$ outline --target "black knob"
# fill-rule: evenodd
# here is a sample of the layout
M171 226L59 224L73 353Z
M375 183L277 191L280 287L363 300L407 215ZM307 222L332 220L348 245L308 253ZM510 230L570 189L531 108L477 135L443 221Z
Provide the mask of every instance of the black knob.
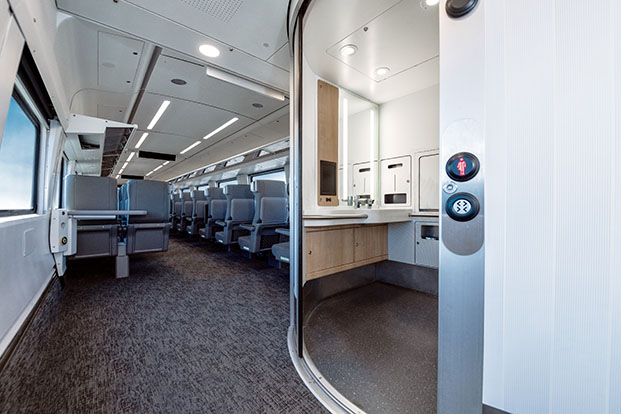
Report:
M471 12L475 8L478 3L478 0L447 0L445 8L448 15L453 18L459 18L464 16Z

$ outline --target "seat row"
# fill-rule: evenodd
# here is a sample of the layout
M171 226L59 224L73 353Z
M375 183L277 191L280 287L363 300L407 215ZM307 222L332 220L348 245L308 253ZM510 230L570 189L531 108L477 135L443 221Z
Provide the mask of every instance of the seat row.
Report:
M286 185L283 181L258 180L250 184L230 184L224 188L210 187L203 191L193 191L173 194L171 200L171 224L177 232L213 241L226 246L238 244L241 250L249 254L271 252L278 261L289 263L289 237L288 202Z
M77 175L69 175L65 177L64 194L64 207L77 217L77 252L72 258L81 259L153 252L168 251L168 245L170 228L169 217L168 183L154 181L130 180L119 189L114 178ZM126 251L119 253L119 247Z

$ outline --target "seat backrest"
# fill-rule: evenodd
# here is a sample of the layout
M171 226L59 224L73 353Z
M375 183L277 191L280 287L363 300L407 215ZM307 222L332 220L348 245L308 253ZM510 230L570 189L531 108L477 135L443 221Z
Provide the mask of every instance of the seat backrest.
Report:
M69 175L65 177L64 194L64 206L70 210L116 210L118 207L116 179L109 177L105 177L78 175Z
M251 189L254 195L255 202L253 224L270 224L285 223L288 217L287 204L287 191L285 182L273 180L257 180L252 183Z
M250 189L250 185L246 184L231 184L225 187L224 192L227 202L227 208L225 218L225 220L230 220L233 211L232 200L250 200L254 199L253 194Z
M192 209L191 216L202 216L203 214L204 208L205 192L196 190L191 192L192 204ZM201 211L199 211L199 206L200 208Z
M168 194L168 183L157 181L129 180L126 185L128 197L126 210L147 210L147 216L129 216L129 223L161 223L168 222L169 211Z

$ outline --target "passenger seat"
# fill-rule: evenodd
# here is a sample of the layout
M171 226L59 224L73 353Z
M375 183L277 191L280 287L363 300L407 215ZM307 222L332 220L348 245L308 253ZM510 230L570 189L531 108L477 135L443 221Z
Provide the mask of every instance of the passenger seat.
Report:
M276 233L276 229L281 227L288 226L288 201L286 189L286 185L283 181L267 180L257 180L252 183L251 190L254 195L254 216L252 224L243 224L239 226L251 233L247 236L242 236L238 238L238 242L241 249L251 253L256 253L262 251L269 251L273 245L279 242L280 238L280 234Z
M117 184L115 179L108 177L103 177L79 175L67 175L65 179L64 204L68 210L117 210ZM117 241L118 229L116 217L111 219L83 220L77 220L77 253L71 257L77 259L113 256L117 256Z
M186 217L186 232L190 235L194 236L199 234L199 230L204 224L204 222L205 192L196 190L191 192L192 204L192 212L190 218Z
M177 230L182 233L183 233L185 229L187 224L187 220L191 219L192 213L193 204L190 192L182 192L182 206L181 215L179 221L177 225Z
M213 230L217 227L216 222L224 219L226 214L227 206L227 202L223 192L223 189L215 187L211 187L205 190L206 198L204 207L205 227L199 230L200 237L207 240L214 238L215 231Z
M239 236L249 233L248 231L241 228L239 224L248 224L253 220L254 212L254 197L249 184L231 184L225 187L224 191L227 201L227 207L224 220L219 220L215 223L223 228L222 231L216 232L215 237L217 242L228 246L236 242Z
M168 220L169 212L168 183L156 181L130 180L126 183L127 201L126 210L147 210L147 216L129 216L127 232L127 254L168 251L170 224Z

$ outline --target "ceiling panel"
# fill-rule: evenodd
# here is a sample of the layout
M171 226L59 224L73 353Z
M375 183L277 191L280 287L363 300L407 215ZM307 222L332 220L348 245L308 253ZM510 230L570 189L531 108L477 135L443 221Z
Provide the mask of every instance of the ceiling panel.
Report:
M287 41L286 32L287 11L289 0L140 0L127 0L129 2L211 37L222 41L235 48L265 60L281 47Z
M286 44L270 57L268 61L269 62L285 70L290 71L290 62L291 58L290 54L289 45L287 42Z
M196 30L184 24L171 20L169 16L177 16L182 8L191 9L180 0L153 0L129 2L125 1L73 0L55 0L59 9L104 25L165 48L176 50L186 56L190 56L203 62L211 62L219 67L241 74L250 79L254 79L283 91L287 91L289 87L289 73L265 60L286 43L285 18L288 0L277 0L245 1L244 5L258 11L239 21L233 19L228 24L230 33L222 33L222 40ZM236 39L258 44L267 51L259 56L239 50L235 45L231 43ZM220 49L220 57L209 58L200 54L198 48L203 43L211 43ZM211 30L214 26L198 13L194 12L189 15L199 20L201 24ZM267 31L280 39L280 43L261 40L263 31ZM152 13L150 9L164 9L169 10L161 14ZM263 43L276 45L265 48ZM284 3L284 7L274 5Z
M315 0L307 12L304 37L305 47L305 60L316 75L377 103L383 103L428 87L438 83L439 6L433 6L423 9L419 1L377 0L345 0L336 2L331 0ZM340 55L340 48L347 43L352 43L358 48L355 54L346 58ZM391 70L389 76L377 78L374 73L376 69L387 65Z
M152 131L168 134L182 135L188 137L192 137L197 140L202 138L234 117L240 118L237 122L210 138L207 142L211 144L251 124L254 120L221 109L197 103L164 96L156 95L152 93L145 93L141 101L133 121L141 129L145 130L164 100L169 99L171 103Z
M207 76L205 66L167 55L165 51L158 61L149 81L147 91L160 94L212 105L240 114L253 119L259 119L288 104L288 102L284 102L214 78ZM180 79L186 81L186 85L175 85L171 79ZM256 108L252 104L260 104L262 108Z
M144 42L139 40L113 34L102 32L98 32L98 85L103 88L116 91L129 92L132 90L144 46Z
M346 65L352 67L375 81L381 81L438 56L439 52L439 22L436 14L429 9L423 9L415 1L406 1L397 5L355 31L329 48L326 52ZM350 56L344 56L339 52L342 47L349 44L358 46L357 52ZM383 67L390 68L388 75L380 76L375 73L377 69Z

